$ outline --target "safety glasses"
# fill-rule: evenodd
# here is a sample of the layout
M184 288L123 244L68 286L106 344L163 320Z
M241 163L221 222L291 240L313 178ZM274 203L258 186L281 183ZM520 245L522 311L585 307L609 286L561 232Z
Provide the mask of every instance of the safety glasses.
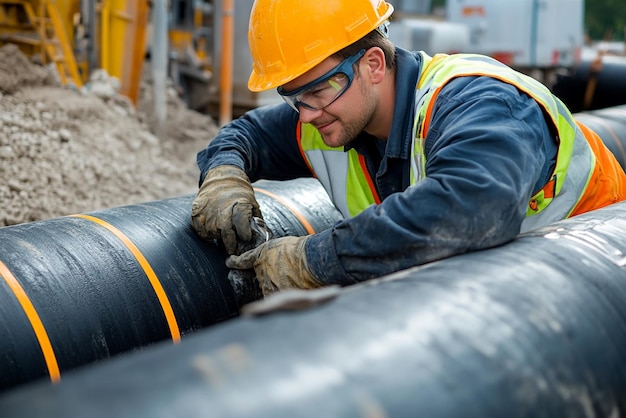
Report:
M277 91L289 106L298 112L300 107L303 107L314 111L324 109L338 99L350 86L354 77L354 70L353 66L364 54L367 50L363 49L356 54L347 58L331 70L320 77L295 90L287 92L282 87L278 87Z

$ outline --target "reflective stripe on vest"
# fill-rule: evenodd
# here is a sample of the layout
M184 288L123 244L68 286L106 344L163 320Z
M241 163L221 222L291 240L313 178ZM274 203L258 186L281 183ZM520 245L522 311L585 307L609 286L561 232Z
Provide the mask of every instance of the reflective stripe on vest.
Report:
M354 149L345 152L343 147L329 147L324 144L320 133L311 124L302 124L300 128L300 147L311 169L326 191L337 208L345 218L353 217L372 204L381 203L363 159Z
M535 99L550 117L558 133L559 143L556 166L551 181L531 198L525 219L522 225L522 231L566 218L572 211L584 193L595 164L595 157L582 133L561 101L555 98L544 85L533 79L516 72L495 60L483 56L468 54L445 55L439 54L431 57L422 52L424 68L416 89L412 152L410 167L411 185L425 178L424 143L436 95L447 82L458 76L489 76L511 84ZM299 137L300 147L314 174L319 180L337 207L346 218L354 216L372 204L380 202L371 178L363 162L354 149L345 152L343 147L332 148L325 145L319 132L311 124L301 124Z
M521 232L566 218L570 215L585 192L595 166L595 157L587 141L568 110L561 101L554 97L546 87L534 79L517 72L497 61L485 56L469 54L459 54L453 55L437 54L433 58L423 53L424 69L417 86L416 97L416 119L413 132L413 156L420 155L421 167L411 164L411 180L420 181L425 176L424 143L437 93L450 80L459 76L489 76L511 84L535 99L552 121L553 127L557 129L559 141L556 165L550 182L530 199L525 219L522 224Z

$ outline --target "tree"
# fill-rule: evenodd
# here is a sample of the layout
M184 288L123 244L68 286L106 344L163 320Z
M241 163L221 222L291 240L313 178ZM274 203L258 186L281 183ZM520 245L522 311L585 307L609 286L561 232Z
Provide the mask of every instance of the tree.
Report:
M624 40L626 27L626 2L623 0L596 0L592 1L587 1L585 5L585 31L590 38L596 40Z

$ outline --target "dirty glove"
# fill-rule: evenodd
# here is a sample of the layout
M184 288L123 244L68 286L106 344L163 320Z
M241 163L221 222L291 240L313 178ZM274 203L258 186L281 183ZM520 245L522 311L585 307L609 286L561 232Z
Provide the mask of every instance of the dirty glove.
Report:
M253 267L264 297L278 290L290 288L310 289L324 286L312 274L308 269L305 251L305 245L307 237L295 237L290 236L270 240L253 249L238 256L230 256L226 261L227 267L237 269L249 269Z
M221 165L209 170L192 204L192 226L203 239L221 239L228 254L234 254L237 250L238 241L248 242L252 237L251 221L253 217L262 218L258 203L256 200L252 186L245 172L238 167L231 165Z

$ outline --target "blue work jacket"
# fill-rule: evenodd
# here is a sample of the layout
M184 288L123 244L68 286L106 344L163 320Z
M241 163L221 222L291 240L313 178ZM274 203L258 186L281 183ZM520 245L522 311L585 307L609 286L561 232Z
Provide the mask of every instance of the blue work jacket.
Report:
M444 86L437 97L429 130L425 140L426 178L409 188L412 125L414 117L415 88L422 66L421 55L396 47L397 66L396 70L394 114L389 138L384 143L363 132L349 145L363 155L382 202L309 238L306 245L306 255L310 271L323 283L347 285L457 254L499 245L517 237L531 196L547 182L554 167L557 145L538 104L513 86L489 77L458 77ZM285 180L312 175L299 150L296 135L298 114L285 103L253 109L224 127L197 157L201 181L211 167L227 164L239 166L247 172L251 180L266 179Z

